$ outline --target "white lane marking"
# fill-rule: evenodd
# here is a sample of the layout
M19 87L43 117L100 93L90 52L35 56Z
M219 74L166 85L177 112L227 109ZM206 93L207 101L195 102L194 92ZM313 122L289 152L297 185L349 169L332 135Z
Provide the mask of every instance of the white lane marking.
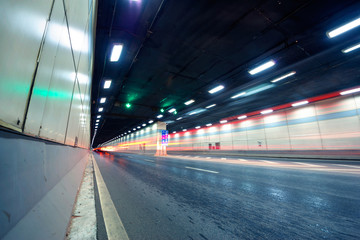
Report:
M348 165L339 164L335 164L335 165L340 166L351 168L360 168L360 166Z
M211 157L206 157L206 159L211 159Z
M143 160L149 162L153 162L154 163L156 161L150 160Z
M128 236L121 220L118 214L110 195L102 176L95 159L93 156L93 161L96 179L99 194L101 209L102 209L105 226L108 237L109 240L129 240Z
M305 163L299 162L294 162L294 163L307 166L314 167L325 167L323 166L317 165Z
M197 168L190 167L186 166L185 168L195 170L207 172L211 173L215 173L218 174L219 172L209 170Z
M226 160L228 158L221 158L221 160Z
M264 160L260 160L263 162L271 164L276 164L278 163L270 161Z

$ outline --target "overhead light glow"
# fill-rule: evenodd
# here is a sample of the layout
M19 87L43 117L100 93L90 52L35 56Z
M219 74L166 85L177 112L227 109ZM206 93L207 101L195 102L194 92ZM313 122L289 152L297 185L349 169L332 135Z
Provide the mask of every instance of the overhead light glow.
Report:
M360 43L355 45L354 45L348 48L342 50L343 53L347 53L355 50L359 48L360 48Z
M97 118L101 118L101 115L97 115Z
M114 44L113 47L110 59L111 62L115 62L118 61L122 51L123 47L123 45L121 44Z
M106 102L106 98L101 98L100 101L100 103L105 103Z
M97 119L96 122L99 122L101 120Z
M171 109L167 112L171 113L177 110L174 108Z
M227 123L227 120L221 120L220 122L221 124L226 123Z
M202 127L201 126L197 126L194 128L198 129Z
M150 124L154 122L155 121L151 120L148 122Z
M267 114L273 112L273 110L272 109L268 109L268 110L261 111L261 114Z
M137 128L140 129L142 127L138 126Z
M162 118L164 116L160 114L160 115L157 116L157 118Z
M173 131L173 133L176 133L176 131Z
M345 95L355 93L360 91L360 88L356 88L354 89L349 90L341 92L340 91L340 95Z
M210 94L213 94L225 88L224 87L223 85L220 85L208 91Z
M103 110L102 106L101 108L98 109L99 112L102 112Z
M308 104L310 102L306 101L302 101L292 104L293 107L295 107Z
M246 94L246 92L242 92L238 94L231 97L233 99L237 98Z
M131 103L127 103L125 104L126 108L129 108L127 109L131 108L132 104L131 106Z
M350 30L359 26L360 26L360 18L359 18L350 22L335 29L326 33L329 38L332 38L342 34Z
M241 115L243 116L240 116L236 119L240 119L239 120L247 118L247 116L245 115Z
M208 126L208 127L213 125L210 123L205 125Z
M181 130L184 131L184 132L188 130L186 129Z
M294 75L295 74L297 73L295 71L291 71L293 72L290 72L275 79L271 80L272 83L274 83L282 80L289 77Z
M146 124L142 124L143 127L147 125Z
M136 128L133 128L133 131L136 131Z
M208 109L213 107L217 105L215 104L211 104L213 105L210 105L204 108Z
M175 120L181 120L183 118L181 117L180 117Z
M110 80L106 80L104 83L104 89L106 89L110 88L111 84L112 81Z
M160 112L164 113L162 112L166 111L162 108L160 110Z
M130 133L131 131L132 130L127 131Z
M247 71L252 75L254 75L267 69L272 67L276 64L274 60L271 60L255 68L252 68L254 69Z
M195 102L196 101L192 99L184 103L185 105L189 105Z

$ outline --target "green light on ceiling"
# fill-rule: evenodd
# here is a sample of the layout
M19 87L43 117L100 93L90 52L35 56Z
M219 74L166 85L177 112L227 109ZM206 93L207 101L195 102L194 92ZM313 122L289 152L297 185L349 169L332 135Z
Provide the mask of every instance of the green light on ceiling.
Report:
M162 112L166 111L162 108L160 110L160 112L164 113Z
M175 112L172 114L176 115L177 113L177 111L173 111Z
M129 108L127 109L131 108L132 105L130 103L126 103L125 107L126 105L126 108Z

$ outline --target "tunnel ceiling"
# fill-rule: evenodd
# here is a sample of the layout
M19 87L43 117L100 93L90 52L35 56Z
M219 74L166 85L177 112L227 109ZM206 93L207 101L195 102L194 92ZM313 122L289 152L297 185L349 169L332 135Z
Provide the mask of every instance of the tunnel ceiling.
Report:
M110 1L104 0L98 2L95 50L95 58L93 66L92 99L92 116L91 129L94 136L94 127L97 116L101 115L93 146L97 145L153 120L161 113L164 117L159 120L168 122L168 130L174 131L217 122L224 118L243 114L353 87L359 85L360 67L360 54L356 51L344 54L341 50L360 42L360 27L333 38L328 38L327 32L355 19L360 16L360 1L299 1L271 0L260 1L162 0L124 0ZM248 71L272 59L276 64L271 68L252 76ZM123 44L123 50L117 62L110 62L111 51L114 44ZM275 83L270 82L276 78L296 70L296 74ZM225 89L213 94L207 92L218 85L223 85ZM106 79L111 79L112 83L109 89L102 88ZM245 91L247 94L234 99L230 97ZM190 99L196 100L192 105L183 104ZM177 114L169 113L170 108L176 108ZM99 103L101 97L106 97L106 103ZM207 109L205 107L213 104L217 106ZM131 107L127 108L125 103L130 103ZM103 111L99 113L99 107L103 107ZM188 115L193 111L200 113Z

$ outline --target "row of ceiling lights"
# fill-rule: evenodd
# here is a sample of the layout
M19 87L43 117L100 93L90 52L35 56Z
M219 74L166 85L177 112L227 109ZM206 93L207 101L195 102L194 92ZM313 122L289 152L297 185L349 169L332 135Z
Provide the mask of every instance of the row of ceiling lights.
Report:
M348 31L360 26L360 17L354 20L326 33L329 38L333 38L342 34ZM270 60L248 71L249 74L254 75L259 73L272 67L276 65L276 63L274 60ZM112 62L118 61L121 54L123 48L123 44L114 44L111 55L110 60ZM270 81L271 83L275 83L285 79L292 76L296 74L296 71L291 71ZM342 50L343 53L348 53L355 50L360 48L360 43L358 43ZM211 95L222 90L225 88L223 85L219 85L208 91ZM341 92L340 91L340 95L344 95L359 92L360 88L356 88ZM308 99L292 104L293 107L304 105L309 103ZM246 95L246 90L231 97L233 99ZM104 83L104 89L110 88L111 84L111 80L106 80ZM97 129L100 121L101 115L97 115L97 119L95 125L95 129ZM267 109L260 112L262 114L267 114L273 112L273 109ZM194 98L184 102L185 105L189 105L195 102ZM172 108L167 112L177 114L176 108ZM100 104L107 102L105 97L99 99ZM247 115L242 115L236 118L239 119L243 119L247 118ZM208 109L216 106L216 104L212 104L204 108ZM126 132L118 136L118 137L126 135L127 133L131 133L130 129L126 134ZM163 117L163 114L160 114L156 117L159 119ZM103 107L101 107L97 110L102 113ZM226 123L228 120L221 120L220 123ZM132 105L129 103L125 106L129 108ZM175 120L180 120L184 117L179 117ZM212 125L211 123L205 125L208 127ZM198 113L196 112L188 114L191 115ZM201 126L197 126L196 129L202 128ZM149 123L153 123L153 120L150 120ZM161 112L164 112L164 109L161 109ZM146 124L142 124L142 126L146 126ZM138 126L137 128L139 129L142 127ZM133 127L133 131L137 130ZM187 129L183 129L183 131L187 131ZM116 139L117 137L110 140Z

